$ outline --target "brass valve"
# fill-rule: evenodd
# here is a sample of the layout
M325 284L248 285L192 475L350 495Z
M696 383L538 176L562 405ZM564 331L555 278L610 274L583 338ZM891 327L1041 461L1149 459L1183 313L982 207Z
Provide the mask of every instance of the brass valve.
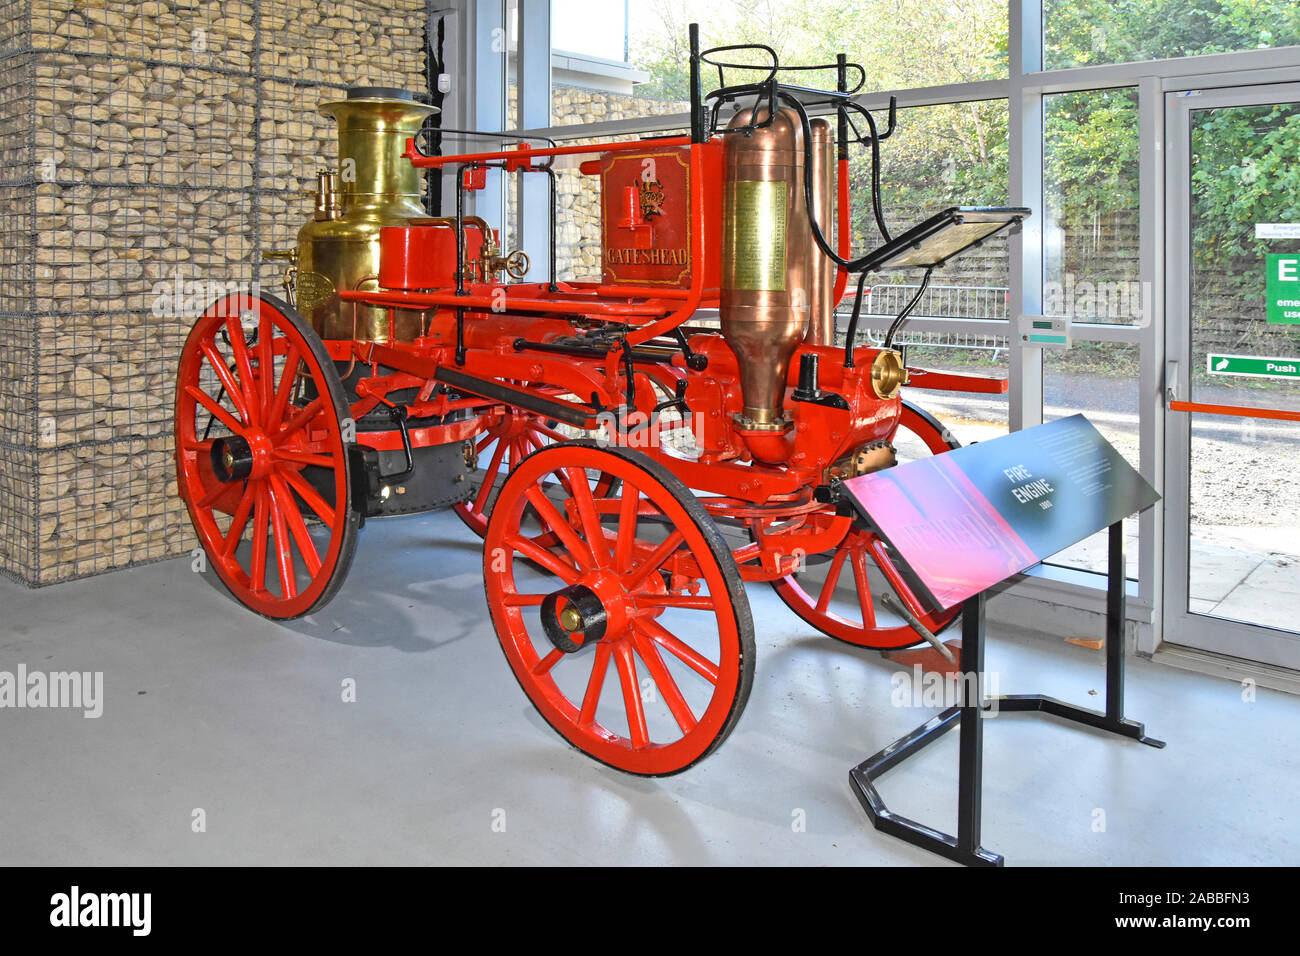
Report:
M287 260L295 265L298 258L298 250L296 247L288 250L262 250L262 260Z
M516 250L503 257L498 246L493 242L489 242L484 246L479 265L482 276L486 282L489 276L494 276L503 270L513 279L522 279L527 273L530 267L530 260L527 254L521 250Z

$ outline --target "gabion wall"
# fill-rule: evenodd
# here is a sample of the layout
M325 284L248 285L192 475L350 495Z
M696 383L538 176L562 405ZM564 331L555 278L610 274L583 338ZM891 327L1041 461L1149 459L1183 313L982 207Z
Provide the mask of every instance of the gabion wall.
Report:
M196 545L175 488L171 431L175 365L194 314L216 284L261 282L266 291L280 292L280 268L259 264L262 250L287 248L312 209L308 190L318 167L335 164L332 122L316 114L315 106L357 83L424 90L426 0L353 0L346 2L191 0L9 0L0 13L0 390L0 572L29 583L44 584L182 553Z

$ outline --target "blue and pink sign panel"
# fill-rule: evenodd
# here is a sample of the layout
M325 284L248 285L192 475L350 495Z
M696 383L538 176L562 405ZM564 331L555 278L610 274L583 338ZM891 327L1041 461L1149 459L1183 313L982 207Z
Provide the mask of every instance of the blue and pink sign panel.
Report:
M842 485L866 522L902 557L920 594L929 598L935 608L950 608L1160 500L1158 495L1083 415L1077 415L846 481Z

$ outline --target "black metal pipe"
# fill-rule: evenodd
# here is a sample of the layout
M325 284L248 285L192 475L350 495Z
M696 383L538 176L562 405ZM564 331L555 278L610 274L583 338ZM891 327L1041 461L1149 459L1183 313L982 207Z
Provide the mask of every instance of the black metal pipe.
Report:
M837 155L839 160L845 160L849 159L848 146L848 120L846 107L842 103L837 105ZM836 59L837 81L837 92L844 93L847 89L847 55L841 52Z
M864 270L859 278L854 304L846 334L845 355L843 366L845 369L854 367L853 353L867 274Z
M927 268L921 283L918 288L916 293L904 309L896 318L889 328L883 343L883 348L891 349L895 335L900 329L907 318L917 306L931 279L935 266L931 266Z
M550 213L548 226L549 230L549 277L548 288L550 292L554 293L558 292L557 276L557 177L555 171L549 165L543 168L548 175L549 183L549 197Z
M702 111L700 83L700 47L698 23L691 23L688 28L690 51L689 93L691 104L691 122L690 127L692 143L705 143Z
M548 353L570 355L580 357L603 358L607 356L609 350L594 346L536 342L527 340L521 337L514 340L513 345L516 351L538 351ZM633 348L632 355L636 361L655 363L668 363L676 353L676 350L649 350L642 348Z

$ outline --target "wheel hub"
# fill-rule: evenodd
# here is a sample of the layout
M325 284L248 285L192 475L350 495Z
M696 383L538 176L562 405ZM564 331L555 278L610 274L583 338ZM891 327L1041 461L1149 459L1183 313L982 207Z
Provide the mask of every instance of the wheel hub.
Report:
M211 448L211 462L214 473L221 482L226 483L245 480L251 476L254 466L254 452L249 442L244 436L237 435L215 439Z
M544 598L540 609L542 622L545 633L554 646L565 653L573 653L602 639L606 634L609 618L604 603L596 593L584 585L576 584L551 593Z

